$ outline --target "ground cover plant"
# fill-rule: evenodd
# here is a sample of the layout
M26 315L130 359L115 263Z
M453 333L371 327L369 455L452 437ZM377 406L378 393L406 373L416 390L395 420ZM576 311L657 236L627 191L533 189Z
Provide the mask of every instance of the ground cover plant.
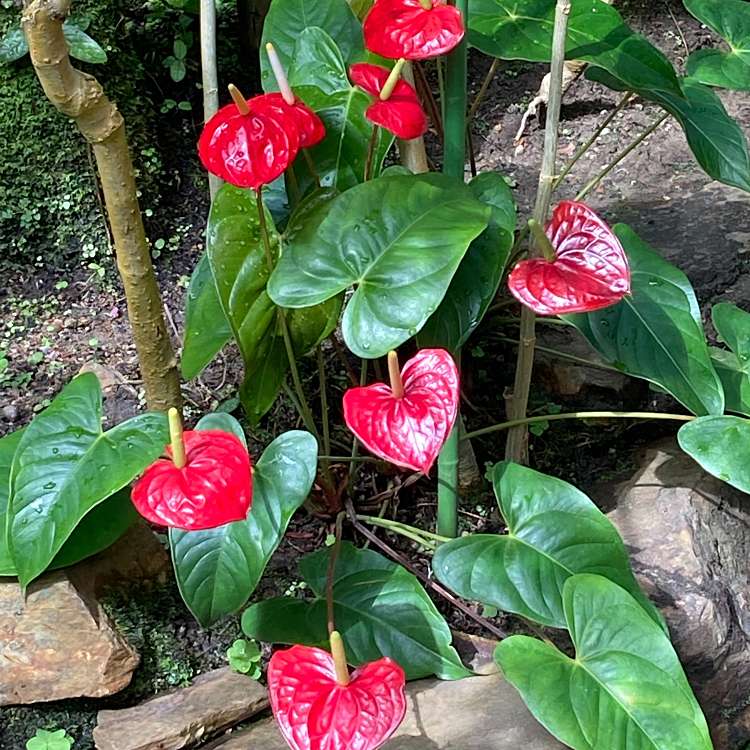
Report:
M661 615L640 589L618 531L587 496L565 481L527 468L529 426L558 420L657 419L676 423L681 447L712 475L750 493L750 315L731 304L715 305L712 321L725 348L709 347L694 291L685 275L623 223L612 227L585 202L613 165L571 196L565 179L605 126L560 170L557 141L565 61L584 60L588 79L623 93L622 108L635 96L657 103L665 112L615 159L621 160L670 117L681 126L696 161L714 179L750 193L750 156L741 130L713 88L747 89L750 71L743 46L750 10L746 2L685 2L688 10L728 42L731 49L695 52L682 77L662 53L625 24L616 9L601 0L460 0L378 0L350 5L344 0L272 0L262 33L261 76L265 93L248 98L230 85L231 99L206 122L197 146L205 169L225 182L215 193L206 230L206 250L190 279L181 367L184 379L195 378L232 339L243 359L245 378L238 394L247 424L254 428L283 393L295 407L304 428L276 435L260 454L251 456L242 424L227 413L206 414L191 430L183 430L177 403L102 431L100 394L94 376L80 375L25 430L0 439L0 492L7 574L16 573L23 588L51 566L65 565L102 549L127 526L131 505L157 526L166 526L176 579L186 606L203 626L241 610L247 637L292 647L275 651L266 674L278 728L291 748L380 748L404 718L404 681L432 675L452 681L471 675L452 644L449 626L412 569L370 527L401 534L433 555L429 588L521 616L528 634L509 635L490 625L499 642L494 658L536 718L565 745L577 749L712 748L709 728L683 672ZM544 154L533 217L519 217L508 181L498 172L481 172L466 180L467 54L469 45L494 58L551 63ZM579 411L528 415L537 317L551 318L580 332L607 365L668 393L684 408L674 413ZM466 432L461 417L461 351L492 306L521 303L518 359L505 422ZM352 489L363 464L392 465L438 487L437 528L424 529L358 511ZM495 432L507 432L507 448L487 471L507 533L457 536L459 444ZM305 504L334 528L326 545L298 561L308 595L249 602L294 513ZM322 351L332 336L360 360L359 377L336 406L330 403ZM442 136L442 172L418 172L393 162L424 134L430 123ZM410 82L427 60L440 71L440 100L433 108ZM318 359L319 403L313 404L300 376L300 362L310 354ZM335 454L333 415L340 413L353 438L344 455ZM34 31L36 0L23 16L34 63ZM380 549L359 548L343 537L352 527ZM540 627L568 633L567 647L554 645ZM88 523L109 531L101 540L84 531Z

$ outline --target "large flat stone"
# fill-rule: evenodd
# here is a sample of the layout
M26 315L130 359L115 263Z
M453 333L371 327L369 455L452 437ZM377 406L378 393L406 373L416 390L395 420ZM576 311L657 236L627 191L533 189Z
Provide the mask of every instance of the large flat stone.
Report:
M191 686L164 694L129 709L100 711L93 735L97 750L178 750L194 746L205 738L245 720L268 707L267 691L262 685L248 677L224 668L199 676Z
M535 720L526 708L515 689L498 674L452 682L425 680L410 683L408 687L408 706L405 720L393 738L383 747L387 750L558 750L564 747L548 734ZM210 750L289 750L273 720L264 720L243 731L233 733L209 746Z
M138 656L118 633L98 603L87 591L78 588L67 572L61 571L45 575L30 585L25 599L17 582L5 579L0 582L0 705L24 704L78 697L101 697L116 693L127 685L139 661Z

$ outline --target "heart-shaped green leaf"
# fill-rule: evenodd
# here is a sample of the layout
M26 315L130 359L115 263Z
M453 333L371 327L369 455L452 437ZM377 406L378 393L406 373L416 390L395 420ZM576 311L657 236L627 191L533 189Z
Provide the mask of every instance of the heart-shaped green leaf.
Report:
M683 425L678 434L678 440L681 448L711 474L744 492L750 494L750 420L734 416L706 416Z
M75 378L24 431L15 453L11 470L7 526L8 546L23 588L48 567L81 520L97 505L131 482L140 472L160 455L169 439L165 414L148 413L129 419L105 433L101 430L102 396L99 382L93 374L87 373Z
M750 314L730 303L719 303L712 308L712 318L714 326L725 344L730 348L731 352L713 347L710 348L712 362L725 390L726 410L750 416Z
M451 634L447 624L421 586L415 576L372 550L360 550L348 543L343 543L335 569L333 595L336 627L343 634L349 663L357 665L385 656L392 658L404 668L409 680L434 674L443 679L459 679L471 674L462 664L451 644ZM315 597L312 601L282 597L263 601L252 605L243 613L242 628L248 636L271 642L327 647L326 579L331 549L321 549L300 560L300 571Z
M568 483L514 463L498 463L492 471L492 480L500 511L508 527L506 535L474 534L440 544L433 558L433 569L437 578L461 596L502 610L519 614L543 625L560 628L566 627L563 605L563 587L567 579L578 573L594 573L605 576L630 592L653 619L661 625L662 621L656 609L641 591L632 573L626 549L616 529L587 496Z
M253 192L224 184L214 199L209 217L207 233L207 253L222 308L231 327L245 364L245 379L241 389L242 403L253 424L271 407L282 385L288 369L288 361L279 318L280 312L266 292L266 285L269 275L269 266L262 240L257 204ZM332 331L338 321L342 297L334 297L311 309L287 311L286 316L295 355L299 357L307 353ZM271 244L271 262L276 263L281 238L274 227L270 214L266 209L266 218Z
M454 352L464 345L483 318L496 293L507 264L513 244L516 225L516 208L512 193L503 176L495 172L486 172L479 175L468 184L475 197L491 207L490 221L483 233L472 242L455 275L441 304L425 325L419 335L419 344L423 347L442 347Z
M629 258L632 277L632 292L616 305L596 312L566 316L585 336L606 362L631 375L649 380L666 390L695 414L724 413L724 397L720 381L712 365L702 326L695 318L696 308L693 294L685 294L690 284L682 272L664 260L628 227L621 224L614 228Z
M18 26L12 26L0 40L0 64L5 64L16 61L28 54L29 50L23 30Z
M287 231L288 243L268 286L269 295L278 304L288 307L300 307L318 304L335 296L352 286L357 286L344 312L342 330L347 345L357 356L372 358L382 356L416 334L439 305L469 245L487 226L491 209L477 199L461 181L440 174L385 176L355 187L309 213L298 223L292 217Z
M750 369L750 314L733 304L729 303L718 303L712 307L712 321L722 340L739 359L744 366Z
M242 607L253 593L269 560L281 541L291 517L307 498L315 478L317 465L317 444L314 436L302 431L292 431L283 434L269 445L253 470L253 503L246 520L203 531L188 532L170 528L169 536L173 562L181 595L191 612L202 625L207 626ZM198 426L214 429L217 423L213 422Z
M261 49L261 80L264 91L277 91L278 87L269 62L266 47L267 42L273 43L286 70L290 69L295 59L295 48L298 40L306 29L313 27L324 29L341 51L342 57L347 63L355 60L363 53L364 45L361 25L346 0L272 0L264 22Z
M50 731L42 729L37 729L34 737L33 737L26 742L26 750L70 750L75 741L68 735L64 729Z
M566 58L572 60L583 60L600 66L628 83L630 89L649 89L670 91L679 97L680 89L674 69L668 59L642 36L629 29L615 8L601 0L573 0L568 23ZM511 60L519 59L537 62L550 62L556 0L470 0L469 42L488 55Z
M289 72L290 82L298 96L321 117L326 129L326 136L322 142L309 151L322 184L343 191L363 182L373 129L365 114L371 102L371 97L350 84L344 59L334 40L322 28L312 27L301 33L296 43L293 62ZM378 127L376 134L375 155L373 161L373 175L379 174L383 160L394 140L388 131ZM303 195L315 187L315 180L305 159L298 159L294 167L297 184Z
M73 21L67 20L63 25L63 32L69 48L70 55L74 58L81 61L93 64L102 64L108 61L106 53L98 43L93 39Z
M232 337L232 330L226 318L215 286L208 255L204 253L195 267L188 288L185 312L185 328L181 361L181 369L184 379L191 379L197 376L214 358Z
M7 510L9 493L11 468L14 455L24 430L18 430L0 438L0 533L2 537L0 541L0 576L15 575L15 567L6 542L6 531Z
M512 636L498 644L495 657L505 676L516 688L537 720L566 746L579 750L713 750L708 727L668 637L627 592L604 577L593 575L576 575L566 581L563 592L565 616L576 653L574 660L550 644L522 635Z
M744 0L684 0L685 8L702 23L709 27L724 39L730 47L728 51L717 49L700 49L690 55L687 62L688 75L701 83L722 88L746 91L750 91L750 4Z
M223 412L212 412L205 415L199 420L195 426L195 430L216 430L233 434L241 441L243 445L247 448L247 441L245 433L241 425L237 419L230 414Z
M684 130L689 145L697 161L709 176L726 184L750 191L750 157L744 132L737 122L730 117L718 95L708 87L689 79L681 79L682 96L669 91L635 89L638 94L657 103L674 116ZM600 68L590 67L586 72L586 77L619 91L632 90L627 83Z

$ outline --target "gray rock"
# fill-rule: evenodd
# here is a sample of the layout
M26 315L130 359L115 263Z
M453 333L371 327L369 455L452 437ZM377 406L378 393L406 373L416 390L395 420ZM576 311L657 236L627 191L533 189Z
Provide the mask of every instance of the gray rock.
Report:
M46 574L30 585L25 599L18 582L3 578L0 583L0 705L25 704L78 697L101 697L113 694L127 686L139 661L138 656L118 633L96 600L85 590L79 589L65 571Z
M176 750L192 747L207 737L247 719L268 707L267 691L262 685L248 677L224 668L199 676L191 686L162 695L129 709L100 711L93 734L96 750Z
M407 689L408 705L405 720L393 738L383 747L387 750L521 750L557 750L564 747L548 734L529 713L514 688L499 675L492 675L451 682L427 680L410 683ZM212 750L289 750L273 720L264 720L247 729L227 736L208 746Z
M750 498L707 474L671 440L659 444L646 453L641 468L632 479L614 490L618 505L609 515L629 547L634 569L646 592L660 608L668 623L673 641L710 724L716 750L734 750L750 740L750 607Z

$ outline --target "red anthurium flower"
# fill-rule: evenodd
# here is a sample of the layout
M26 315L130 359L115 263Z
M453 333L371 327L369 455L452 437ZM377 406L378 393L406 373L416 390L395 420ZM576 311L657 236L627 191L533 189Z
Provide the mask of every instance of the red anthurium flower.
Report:
M343 404L345 421L349 428L372 453L395 464L427 474L438 455L455 422L459 400L459 381L457 368L452 357L447 351L439 349L423 349L407 362L399 376L395 352L389 355L391 386L382 383L351 389L344 394Z
M416 92L412 86L401 78L397 81L389 98L383 102L379 97L391 72L385 67L366 63L358 63L351 66L349 72L352 82L367 93L373 96L375 100L366 111L366 117L372 122L390 131L399 138L407 140L419 137L427 130L427 119Z
M200 137L198 147L201 160L208 171L235 186L257 190L279 177L296 157L300 139L296 124L268 107L261 107L259 112L247 106L247 112L242 114L236 103L221 108L206 124Z
M294 750L375 750L385 743L401 723L405 714L405 676L401 667L387 657L364 665L352 673L347 685L338 681L333 656L322 649L296 645L289 649L275 652L270 661L267 673L269 691L273 714L288 745Z
M555 252L555 259L534 258L519 262L509 276L508 283L511 293L522 303L541 315L556 315L569 313L594 311L614 304L630 292L630 272L627 257L618 238L601 218L587 206L581 202L563 201L556 207L545 231Z
M316 145L325 137L325 128L318 115L299 99L295 98L292 104L288 104L281 93L262 94L248 101L248 105L253 112L265 113L277 117L283 124L293 140L292 132L296 130L298 147L307 148Z
M222 431L207 430L203 431L187 431L182 434L186 463L179 469L171 458L158 460L151 465L133 487L131 497L138 512L148 520L156 524L190 531L214 528L231 522L245 519L252 502L252 480L250 456L237 436ZM173 446L166 446L169 456L173 455Z
M363 23L365 45L371 51L384 57L395 59L420 60L435 57L449 52L462 40L465 30L460 11L443 0L376 0Z

